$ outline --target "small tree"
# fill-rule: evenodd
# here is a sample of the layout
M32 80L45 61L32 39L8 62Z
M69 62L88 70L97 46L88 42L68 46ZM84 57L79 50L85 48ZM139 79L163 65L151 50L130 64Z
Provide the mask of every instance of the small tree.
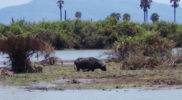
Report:
M154 23L159 21L159 15L156 13L154 13L150 16L152 17L150 18L152 21Z
M8 54L10 61L12 65L12 70L17 73L32 72L32 68L30 60L30 58L33 54L37 53L37 54L41 53L41 54L45 53L49 51L53 51L53 49L49 47L48 46L48 45L40 41L41 40L33 39L33 38L29 36L28 37L14 36L10 36L12 37L4 38L0 39L0 52L5 53L3 54Z
M123 21L126 21L124 20L129 21L130 21L130 16L131 18L130 14L126 13L123 15Z
M81 18L82 14L81 12L76 12L75 15L76 18L79 19Z

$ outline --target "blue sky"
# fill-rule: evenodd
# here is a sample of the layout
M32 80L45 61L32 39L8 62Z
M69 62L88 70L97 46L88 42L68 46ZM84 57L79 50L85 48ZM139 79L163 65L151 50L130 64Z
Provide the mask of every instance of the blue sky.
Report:
M26 4L32 1L33 0L0 0L1 4L0 2L0 9L11 6L15 6L19 5ZM169 5L170 4L170 0L153 0L153 2L155 2L163 4L168 4ZM181 7L182 5L182 0L180 3Z
M152 0L155 2L164 4L168 4L169 5L170 4L170 0ZM182 6L182 2L180 0L180 6Z
M6 7L20 5L25 4L30 2L33 0L0 0L1 4L0 2L0 8L5 8ZM155 2L165 4L170 4L170 1L169 3L170 0L152 0ZM182 2L179 3L182 4Z

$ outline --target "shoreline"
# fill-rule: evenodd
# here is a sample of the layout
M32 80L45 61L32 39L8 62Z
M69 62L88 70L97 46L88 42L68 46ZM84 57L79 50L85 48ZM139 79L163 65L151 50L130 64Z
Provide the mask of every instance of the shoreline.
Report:
M24 86L20 86L4 85L0 85L0 89L1 87L10 88L18 88L23 89L27 91L39 90L42 91L68 91L66 90L70 91L68 90L72 91L77 90L77 91L81 90L79 91L85 90L89 90L87 91L92 90L99 90L104 91L119 90L129 90L131 89L145 91L153 91L168 90L182 90L182 85L167 86L165 85L158 85L150 87L131 87L115 88L110 88L106 89L102 88L104 89L92 88L78 88L74 89L76 88L72 89L70 88L62 89L64 88L49 87L38 87Z
M68 65L60 66L62 65L57 65L49 66L51 65L46 65L43 71L43 73L29 73L15 74L12 76L6 76L0 75L0 86L18 86L23 87L23 86L31 88L36 90L36 88L39 90L72 90L93 89L97 89L101 90L110 89L128 89L132 88L148 90L173 89L182 89L182 68L180 64L178 67L166 67L159 69L149 70L151 69L131 70L121 70L120 68L121 64L119 63L109 63L108 65L107 63L108 69L106 72L100 71L102 70L97 70L94 72L82 72L84 71L79 72L75 71L74 66L72 65ZM64 61L67 62L74 62L72 61Z

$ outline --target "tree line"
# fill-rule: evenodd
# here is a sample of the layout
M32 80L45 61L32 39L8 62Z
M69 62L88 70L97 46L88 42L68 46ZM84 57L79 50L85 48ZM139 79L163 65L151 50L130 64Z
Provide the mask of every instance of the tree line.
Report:
M129 20L124 20L123 22L119 21L118 20L119 17L112 17L116 14L112 14L109 16L104 20L95 22L89 21L84 21L79 19L73 20L62 21L48 22L40 22L36 23L32 22L27 22L23 20L15 21L8 25L0 24L0 37L9 37L15 35L27 37L25 36L31 36L44 42L46 42L51 45L56 49L97 49L112 48L114 42L118 40L120 37L127 36L134 36L138 34L143 34L149 32L155 32L160 33L160 37L167 38L176 42L176 47L181 47L182 45L182 41L180 37L182 36L182 25L166 22L157 22L152 24L148 24L144 23L143 24L127 21ZM130 19L127 16L126 19Z
M150 9L152 1L153 0L141 0L140 5L141 9L143 9L144 15L144 22L147 22L148 20L148 9ZM172 3L172 7L174 8L174 22L176 22L176 8L180 6L179 5L180 0L170 0L170 3ZM156 15L158 14L154 13L156 17ZM154 16L154 15L153 14L153 16ZM151 17L151 19L152 19L152 18Z
M151 7L152 0L140 0L140 6L144 13L144 23L148 22L148 9L150 9ZM176 22L176 8L179 7L179 2L180 2L180 0L170 0L170 2L172 4L172 7L174 8L174 22ZM60 19L62 21L62 8L63 8L64 2L63 0L58 0L57 3L58 4L60 11ZM157 13L154 13L151 15L151 18L150 18L154 24L154 22L157 22L159 20L159 15ZM126 13L123 15L123 20L130 20L130 18L131 16L128 13ZM80 19L82 15L82 13L80 11L78 11L75 13L75 16L76 18ZM112 14L113 17L116 17L119 20L121 17L120 13L114 13ZM65 13L65 16L66 16L66 13ZM65 17L65 20L66 20L66 17ZM65 11L66 12L66 10Z

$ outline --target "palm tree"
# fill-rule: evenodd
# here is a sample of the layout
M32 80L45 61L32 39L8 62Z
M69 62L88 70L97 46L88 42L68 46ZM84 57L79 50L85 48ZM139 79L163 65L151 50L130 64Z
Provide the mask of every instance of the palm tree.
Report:
M174 22L176 22L176 8L180 5L177 3L181 0L170 0L170 3L172 3L172 7L174 7Z
M65 17L64 18L66 22L67 19L67 11L65 9Z
M154 23L159 21L159 15L156 13L154 13L150 16L152 17L150 18L152 21Z
M147 22L148 20L148 8L149 10L152 2L152 0L141 0L140 6L142 10L143 8L144 14L144 22Z
M78 19L80 19L82 15L82 13L78 11L78 12L75 13L75 17Z
M131 18L130 14L126 13L123 15L123 21L126 21L124 20L129 21L130 21L130 16Z
M62 22L62 10L64 2L63 0L58 0L57 3L59 7L60 11L60 19Z
M111 17L115 18L119 21L121 17L120 13L111 13L110 17Z

